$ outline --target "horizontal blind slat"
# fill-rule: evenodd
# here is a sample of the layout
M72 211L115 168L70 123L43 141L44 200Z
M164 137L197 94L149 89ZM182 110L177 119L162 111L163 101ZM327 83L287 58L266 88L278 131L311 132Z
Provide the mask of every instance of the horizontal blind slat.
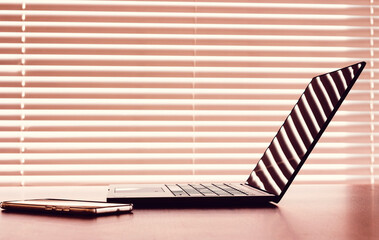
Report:
M370 63L313 153L301 174L298 182L366 183L375 180L375 159L376 115L375 86L377 29L375 10L379 9L378 5L368 2L344 1L336 0L315 2L311 0L289 2L284 0L264 1L127 1L74 1L54 2L38 0L0 2L2 17L0 39L0 112L1 130L0 143L2 169L0 173L1 185L94 185L127 182L208 181L243 181L313 76L362 60Z

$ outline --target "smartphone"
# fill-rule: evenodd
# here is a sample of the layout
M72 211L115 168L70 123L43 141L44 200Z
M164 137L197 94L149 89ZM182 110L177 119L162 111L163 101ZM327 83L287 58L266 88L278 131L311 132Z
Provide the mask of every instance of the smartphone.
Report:
M67 199L28 199L30 200L25 200L5 201L1 202L0 207L6 210L21 211L28 211L50 213L57 213L91 215L96 215L101 214L112 213L131 212L133 208L133 204L122 204L92 201L71 200Z

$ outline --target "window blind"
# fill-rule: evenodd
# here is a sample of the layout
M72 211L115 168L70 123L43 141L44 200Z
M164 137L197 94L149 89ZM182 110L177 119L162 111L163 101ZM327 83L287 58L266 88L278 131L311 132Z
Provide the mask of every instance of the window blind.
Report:
M114 183L154 182L245 181L259 159L312 77L360 61L367 61L368 65L296 179L296 183L373 183L378 180L377 141L378 134L377 87L377 19L378 6L375 1L331 0L275 0L268 2L262 0L152 1L84 1L0 0L0 186L70 185L105 185Z

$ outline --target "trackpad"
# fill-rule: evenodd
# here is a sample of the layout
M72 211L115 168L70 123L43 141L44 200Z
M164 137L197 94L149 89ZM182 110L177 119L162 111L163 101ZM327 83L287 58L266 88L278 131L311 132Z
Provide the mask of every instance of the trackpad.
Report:
M114 194L118 197L162 197L173 196L173 194L167 188L164 184L152 184L154 185L146 184L130 184L126 185L123 185L115 186L114 190Z
M163 188L161 187L143 187L139 188L133 187L118 187L120 188L116 188L115 191L117 193L151 193L164 192Z

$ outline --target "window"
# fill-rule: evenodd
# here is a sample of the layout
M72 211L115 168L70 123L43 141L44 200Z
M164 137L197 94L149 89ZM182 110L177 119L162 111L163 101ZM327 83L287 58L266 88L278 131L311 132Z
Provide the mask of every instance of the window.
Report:
M377 16L378 6L374 1L332 0L314 1L310 0L238 1L217 0L139 1L37 1L2 0L0 4L0 99L0 186L41 185L106 185L112 183L190 181L244 181L281 125L312 77L360 61L367 61L368 65L296 179L295 183L373 183L378 179L377 142L377 79Z

